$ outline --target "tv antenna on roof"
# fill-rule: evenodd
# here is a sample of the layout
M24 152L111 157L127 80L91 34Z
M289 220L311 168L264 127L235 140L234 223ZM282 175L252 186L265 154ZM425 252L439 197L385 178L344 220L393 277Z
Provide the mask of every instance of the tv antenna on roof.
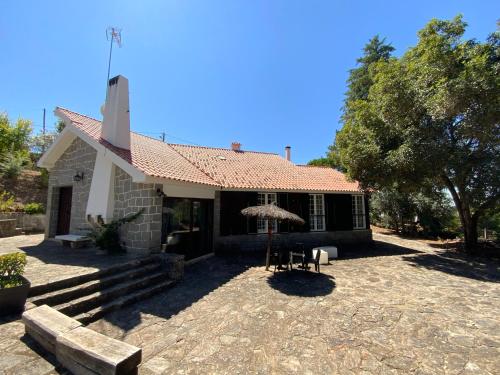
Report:
M107 98L110 73L111 60L112 56L113 45L114 41L121 49L121 29L114 27L108 27L106 30L106 36L108 41L109 39L110 43L110 48L108 66L107 78L106 87L106 98Z

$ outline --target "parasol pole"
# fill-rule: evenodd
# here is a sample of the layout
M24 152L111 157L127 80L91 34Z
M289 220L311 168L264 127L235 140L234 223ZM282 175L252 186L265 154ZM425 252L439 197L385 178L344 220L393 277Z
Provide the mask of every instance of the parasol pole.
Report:
M266 271L268 271L269 270L270 262L271 242L272 240L272 227L270 224L270 219L267 219L268 235L268 242L266 258Z

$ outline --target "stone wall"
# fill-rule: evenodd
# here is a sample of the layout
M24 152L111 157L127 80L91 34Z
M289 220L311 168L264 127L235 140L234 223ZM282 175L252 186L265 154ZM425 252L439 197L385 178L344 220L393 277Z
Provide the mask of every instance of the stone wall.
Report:
M312 247L332 245L344 245L370 242L372 239L372 233L369 228L368 230L339 231L323 232L280 233L274 233L272 237L272 244L285 248L293 247L297 243L302 243L307 247ZM246 251L261 250L266 248L268 238L267 234L250 234L246 235L217 236L215 240L215 247L216 251L230 252L235 251Z
M0 219L16 219L16 227L20 228L24 231L29 232L44 232L45 228L45 214L29 214L22 212L7 212L5 213L0 213Z
M13 236L17 234L16 227L16 220L14 219L0 219L0 237L8 237Z
M123 225L121 231L121 238L125 243L125 247L130 251L146 253L155 252L160 252L161 246L162 197L158 197L155 190L163 186L160 184L150 184L136 183L132 182L131 176L115 165L115 197L114 218L120 218L137 212L144 208L143 214L133 222Z
M56 235L59 200L59 187L73 186L70 228L70 233L85 233L90 227L86 219L86 209L97 151L80 138L76 138L55 164L50 171L49 178L47 208L47 226L45 231L46 237L52 237ZM82 181L77 182L73 181L74 174L83 172L84 176Z

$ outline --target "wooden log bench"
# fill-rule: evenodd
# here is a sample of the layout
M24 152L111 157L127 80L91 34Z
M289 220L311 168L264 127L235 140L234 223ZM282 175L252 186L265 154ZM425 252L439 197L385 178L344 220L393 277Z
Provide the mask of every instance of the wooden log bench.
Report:
M82 325L81 323L69 317L46 305L43 305L26 311L22 315L22 320L25 327L25 333L30 336L48 351L55 354L56 350L56 337Z
M132 374L137 374L137 368L141 361L142 352L140 348L128 344L103 335L87 328L83 327L78 328L57 336L56 355L57 360L66 368L75 374L87 374L92 375L96 374L109 375L121 374L125 375Z
M142 349L106 336L84 327L81 323L57 311L46 305L42 305L24 312L22 317L26 333L47 350L55 355L59 363L75 375L118 374L137 374L138 368L142 358Z
M87 246L90 242L90 238L86 236L82 235L70 234L66 234L68 235L59 235L55 236L55 239L61 241L62 245L68 247L74 248L78 248Z

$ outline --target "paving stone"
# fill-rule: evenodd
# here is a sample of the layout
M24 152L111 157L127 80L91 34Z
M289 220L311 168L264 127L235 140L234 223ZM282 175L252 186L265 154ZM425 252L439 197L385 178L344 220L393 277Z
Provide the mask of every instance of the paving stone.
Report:
M188 374L206 373L305 374L496 374L500 373L500 270L498 262L468 260L418 242L375 234L376 249L357 249L357 253L348 254L321 268L322 276L298 271L273 274L262 269L262 258L213 258L188 267L183 280L173 288L149 299L110 314L88 326L94 330L143 348L143 361L138 373L145 374L171 373ZM20 355L26 350L31 361L40 357L21 342L16 346L14 338L22 335L22 328L10 322L5 337L0 336L0 346Z

